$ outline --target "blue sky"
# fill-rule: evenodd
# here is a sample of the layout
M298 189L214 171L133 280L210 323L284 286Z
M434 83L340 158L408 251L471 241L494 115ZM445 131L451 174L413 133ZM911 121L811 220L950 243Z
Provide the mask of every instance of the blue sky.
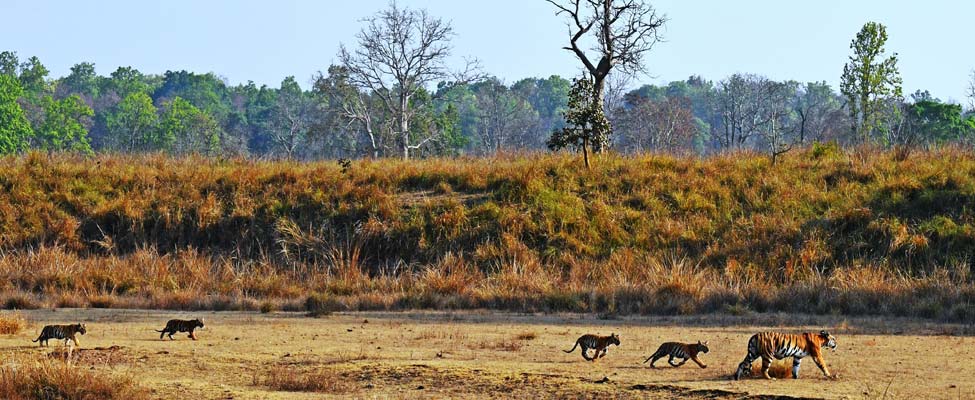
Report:
M359 20L386 6L387 0L328 1L294 0L264 1L234 0L96 1L1 0L0 11L7 16L0 26L0 50L16 50L22 59L36 54L56 77L67 73L71 65L81 61L94 62L99 73L106 75L119 66L132 66L148 74L174 69L216 73L234 83L251 81L277 86L285 76L295 75L305 88L312 74L334 62L339 43L352 44L361 25ZM925 88L941 99L967 103L964 94L975 59L970 44L975 1L832 0L806 1L741 0L725 1L657 0L652 3L670 18L665 31L666 39L646 58L651 75L637 78L639 83L661 83L697 74L716 81L735 72L757 73L774 79L825 80L835 87L849 53L849 43L863 23L871 20L886 24L891 37L886 48L899 53L905 93ZM454 52L458 63L463 55L479 58L486 71L510 82L527 76L576 75L579 65L562 47L567 39L563 20L543 0L399 0L399 5L426 9L432 14L451 21L455 29Z

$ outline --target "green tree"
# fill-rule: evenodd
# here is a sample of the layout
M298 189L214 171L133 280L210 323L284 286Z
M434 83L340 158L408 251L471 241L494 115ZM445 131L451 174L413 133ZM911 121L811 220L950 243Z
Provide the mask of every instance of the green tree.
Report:
M87 96L91 98L97 97L99 93L99 78L96 73L94 63L82 62L71 67L71 71L69 75L63 78L58 86L58 92L68 94L78 94Z
M36 56L33 56L22 64L19 78L22 88L27 95L38 96L47 89L46 78L50 71L44 66Z
M45 96L42 102L44 113L44 121L36 133L37 143L38 148L49 151L74 151L89 154L93 153L88 138L88 127L94 114L93 110L77 95L73 95L57 101L50 96Z
M10 76L16 78L18 77L18 72L19 60L16 52L4 51L0 53L0 74Z
M923 144L942 144L965 139L971 132L967 120L963 118L962 105L944 103L932 98L919 98L912 104L905 105L905 131L899 138L903 139L898 144L910 145Z
M587 168L591 168L590 151L597 152L607 145L609 140L610 124L604 113L602 103L594 93L596 89L593 85L592 81L586 78L575 79L575 81L569 95L568 109L564 113L566 126L554 132L548 142L548 147L553 150L557 150L570 147L583 153L584 161Z
M19 152L26 149L33 134L32 128L17 100L21 96L22 91L17 80L9 74L0 74L0 154L7 154Z
M133 92L125 98L106 116L105 121L108 135L107 145L110 149L118 151L125 151L150 150L157 146L157 128L158 120L157 111L149 95L143 92Z
M164 103L162 114L160 118L158 133L153 142L157 149L164 150L174 154L183 154L198 153L212 155L218 153L220 142L220 128L210 115L202 111L180 97L176 97L171 101Z
M885 47L888 36L884 25L873 22L867 22L850 45L854 52L845 66L841 80L841 91L848 99L848 105L852 122L852 132L856 141L865 142L891 128L883 116L891 114L889 109L892 99L902 98L901 78L897 66L897 52L886 58Z

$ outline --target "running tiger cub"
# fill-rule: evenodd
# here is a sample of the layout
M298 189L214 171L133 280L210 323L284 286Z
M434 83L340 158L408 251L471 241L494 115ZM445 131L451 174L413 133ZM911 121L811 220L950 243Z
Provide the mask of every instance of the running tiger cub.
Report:
M38 346L48 346L48 339L63 339L66 345L73 340L75 347L80 345L76 335L79 333L83 335L86 334L86 325L82 323L78 324L62 325L50 325L44 326L38 338L31 341L34 342L40 342Z
M689 344L674 342L668 342L661 345L654 354L647 358L644 363L650 361L650 367L655 368L654 363L659 359L665 356L669 356L668 363L674 367L679 367L685 364L689 358L702 368L707 368L707 365L702 363L697 357L699 353L709 353L708 341L699 341L695 344ZM674 364L675 358L682 359L680 363Z
M194 340L197 340L194 330L197 328L203 329L204 327L203 319L185 320L173 319L168 321L164 329L156 331L161 333L160 338L161 339L168 334L168 337L172 340L174 340L173 335L178 332L189 332L188 337Z
M793 364L792 371L794 379L798 379L801 359L810 355L826 377L833 377L825 363L822 353L822 347L835 349L837 345L834 337L824 330L818 333L808 332L800 334L784 334L772 332L764 332L753 335L748 342L748 353L740 364L734 376L736 381L746 374L750 375L752 362L762 357L762 372L765 379L773 379L768 372L773 358L778 359L793 357Z
M608 345L614 345L619 346L620 344L619 336L612 332L610 336L599 336L591 334L584 335L578 338L573 347L569 350L562 350L566 353L571 353L575 350L577 346L581 346L582 356L585 360L595 362L597 359L605 356L608 350ZM591 359L587 354L590 348L595 350L594 356Z

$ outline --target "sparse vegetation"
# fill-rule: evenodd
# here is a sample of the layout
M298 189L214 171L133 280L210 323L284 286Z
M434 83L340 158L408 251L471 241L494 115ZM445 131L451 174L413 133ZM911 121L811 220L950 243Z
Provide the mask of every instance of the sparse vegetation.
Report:
M325 368L319 368L311 371L298 369L293 366L279 365L268 369L261 374L254 377L254 385L265 386L278 391L299 392L312 392L334 394L347 394L355 392L358 388L346 377L332 370Z
M607 154L588 172L571 156L514 156L489 159L356 161L345 174L336 163L266 162L154 156L96 156L92 158L34 153L0 160L0 272L10 278L0 285L0 303L9 309L75 306L196 310L259 310L263 305L318 314L341 310L484 308L529 311L672 314L779 311L830 314L911 316L952 321L975 322L975 290L971 271L975 249L975 156L963 149L916 151L907 157L863 148L849 155L826 145L783 155L773 168L765 156L742 153L705 158L658 156L621 157ZM453 192L436 192L446 182Z
M19 313L4 313L0 315L0 334L5 335L13 335L18 333L27 327L27 320Z
M148 391L138 386L132 378L93 371L56 360L36 360L24 358L15 358L4 363L0 368L0 398L13 400L54 399L114 399L137 400L150 398Z

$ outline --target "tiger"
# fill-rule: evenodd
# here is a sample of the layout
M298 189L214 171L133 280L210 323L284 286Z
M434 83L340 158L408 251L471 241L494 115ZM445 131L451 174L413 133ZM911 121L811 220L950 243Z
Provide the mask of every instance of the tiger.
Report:
M689 344L674 342L663 343L656 351L656 352L645 360L644 363L650 362L650 367L655 368L654 363L659 359L665 356L669 356L668 363L674 367L679 367L683 365L690 359L700 366L702 369L707 368L707 365L701 362L697 357L700 352L709 353L708 341L699 341L695 344ZM680 363L674 364L675 357L683 360Z
M78 324L60 325L50 325L44 326L38 338L31 341L34 342L39 342L39 346L47 346L49 339L64 339L65 345L69 345L69 341L74 343L75 347L80 345L76 334L86 334L86 326L83 322Z
M591 334L584 335L578 338L573 347L569 350L562 350L566 353L571 353L575 350L577 346L581 346L582 356L585 360L595 362L597 359L605 356L608 350L608 345L613 345L620 346L620 341L619 336L612 332L610 336L599 336ZM590 348L595 350L594 356L591 359L587 354Z
M163 330L155 330L160 333L160 341L167 335L172 340L174 340L173 335L178 332L189 332L188 337L194 340L197 340L194 330L197 328L204 329L204 323L202 317L201 319L185 320L175 319L169 320Z
M751 366L754 360L762 357L762 372L765 379L773 379L768 372L773 358L778 359L793 357L792 375L794 379L798 379L801 359L809 355L827 378L833 377L825 363L822 352L824 346L835 350L837 346L835 338L824 329L820 333L809 332L798 334L785 334L773 332L764 332L753 335L748 342L748 353L740 364L734 376L734 380L738 380L747 373L750 375Z

